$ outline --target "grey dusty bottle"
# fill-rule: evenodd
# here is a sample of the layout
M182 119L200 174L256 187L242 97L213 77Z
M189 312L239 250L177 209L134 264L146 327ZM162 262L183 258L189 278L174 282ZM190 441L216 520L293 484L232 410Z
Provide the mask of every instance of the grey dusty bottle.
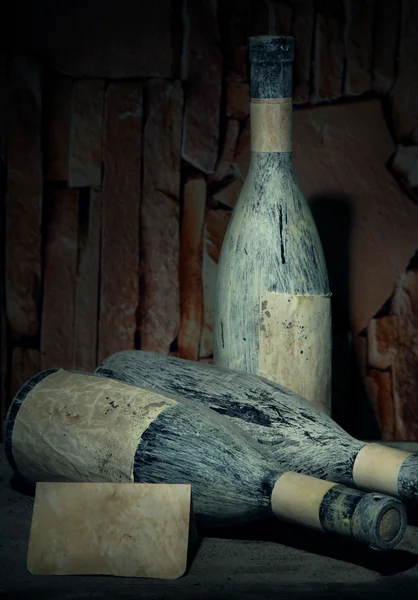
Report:
M278 384L253 374L231 371L215 366L154 353L133 350L119 352L107 358L96 370L97 374L165 393L175 394L196 404L203 404L237 425L264 448L284 470L304 473L319 478L353 487L398 497L410 504L418 507L418 454L354 439L333 420L302 397Z
M33 376L17 393L7 414L5 426L5 443L6 455L14 470L29 482L48 481L148 483L187 483L192 485L194 513L199 527L224 526L274 516L319 530L350 537L376 548L388 550L396 546L405 534L407 519L405 508L399 500L379 494L367 494L337 484L283 469L263 448L231 421L203 405L177 395L131 385L116 379L58 369L52 369Z
M251 164L246 180L230 221L223 244L219 264L215 306L214 341L214 363L218 366L259 375L279 383L301 395L328 414L331 410L331 299L324 255L314 220L295 176L292 159L292 74L294 54L294 37L250 37L251 88Z

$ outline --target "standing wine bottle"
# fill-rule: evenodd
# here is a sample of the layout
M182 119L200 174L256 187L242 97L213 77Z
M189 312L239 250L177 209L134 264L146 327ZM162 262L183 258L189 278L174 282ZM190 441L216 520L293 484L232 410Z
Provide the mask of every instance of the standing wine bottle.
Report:
M312 215L295 176L292 161L292 73L294 54L294 38L264 36L250 38L251 88L251 160L249 172L230 221L221 250L216 293L214 335L214 363L218 366L259 375L279 383L306 398L329 415L331 411L331 305L326 265L318 233Z

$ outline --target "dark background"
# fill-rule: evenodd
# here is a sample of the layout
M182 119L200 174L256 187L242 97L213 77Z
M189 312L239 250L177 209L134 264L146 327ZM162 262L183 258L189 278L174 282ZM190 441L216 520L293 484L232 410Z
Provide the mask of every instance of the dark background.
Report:
M279 1L255 0L121 0L117 2L17 0L2 19L0 66L1 213L1 420L17 388L37 370L57 366L90 370L114 351L135 347L210 362L212 354L212 315L217 262L226 226L248 168L250 154L247 44L249 35L270 34L295 35L297 47L294 75L294 153L296 173L317 221L326 255L333 294L334 348L334 417L356 437L413 440L418 433L418 174L418 2L414 0Z

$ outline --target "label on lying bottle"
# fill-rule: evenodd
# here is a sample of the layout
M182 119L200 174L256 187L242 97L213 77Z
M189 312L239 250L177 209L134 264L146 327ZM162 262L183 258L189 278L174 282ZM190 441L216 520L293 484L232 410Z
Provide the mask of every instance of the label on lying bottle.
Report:
M354 463L353 472L353 477L355 485L360 488L367 490L378 490L382 493L398 496L398 479L400 470L404 462L412 453L389 447L376 443L367 443L359 452Z
M298 523L317 530L323 530L324 528L321 522L320 513L320 509L325 496L331 488L338 487L335 483L314 478L304 474L291 472L286 472L277 480L273 489L271 501L272 509L276 516L288 521Z
M152 391L140 389L115 380L59 370L38 383L25 399L17 415L13 432L13 455L19 472L30 481L94 481L133 482L133 460L141 435L161 413L178 402Z

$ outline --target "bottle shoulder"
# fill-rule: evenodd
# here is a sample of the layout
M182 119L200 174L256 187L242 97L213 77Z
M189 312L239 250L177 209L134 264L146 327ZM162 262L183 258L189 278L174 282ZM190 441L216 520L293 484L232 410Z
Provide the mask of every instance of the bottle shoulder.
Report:
M294 179L290 178L269 184L258 182L251 178L247 178L231 218L227 233L228 237L242 238L244 234L254 244L260 242L263 246L270 245L276 246L280 244L282 238L286 238L288 244L298 244L302 238L311 239L313 244L320 244L317 228L308 204L301 190Z
M294 293L323 294L329 292L329 288L326 265L320 238L310 209L299 188L292 185L288 191L284 186L269 186L269 194L259 194L252 178L248 177L232 216L223 243L219 267L219 278L231 279L230 285L241 285L240 281L250 282L256 280L264 288L280 291L290 290Z
M290 218L296 218L302 215L306 216L311 215L308 203L302 191L293 168L283 169L267 168L262 170L257 163L252 162L251 166L238 199L235 212L245 211L248 218L262 216L273 218L279 209L285 210Z

